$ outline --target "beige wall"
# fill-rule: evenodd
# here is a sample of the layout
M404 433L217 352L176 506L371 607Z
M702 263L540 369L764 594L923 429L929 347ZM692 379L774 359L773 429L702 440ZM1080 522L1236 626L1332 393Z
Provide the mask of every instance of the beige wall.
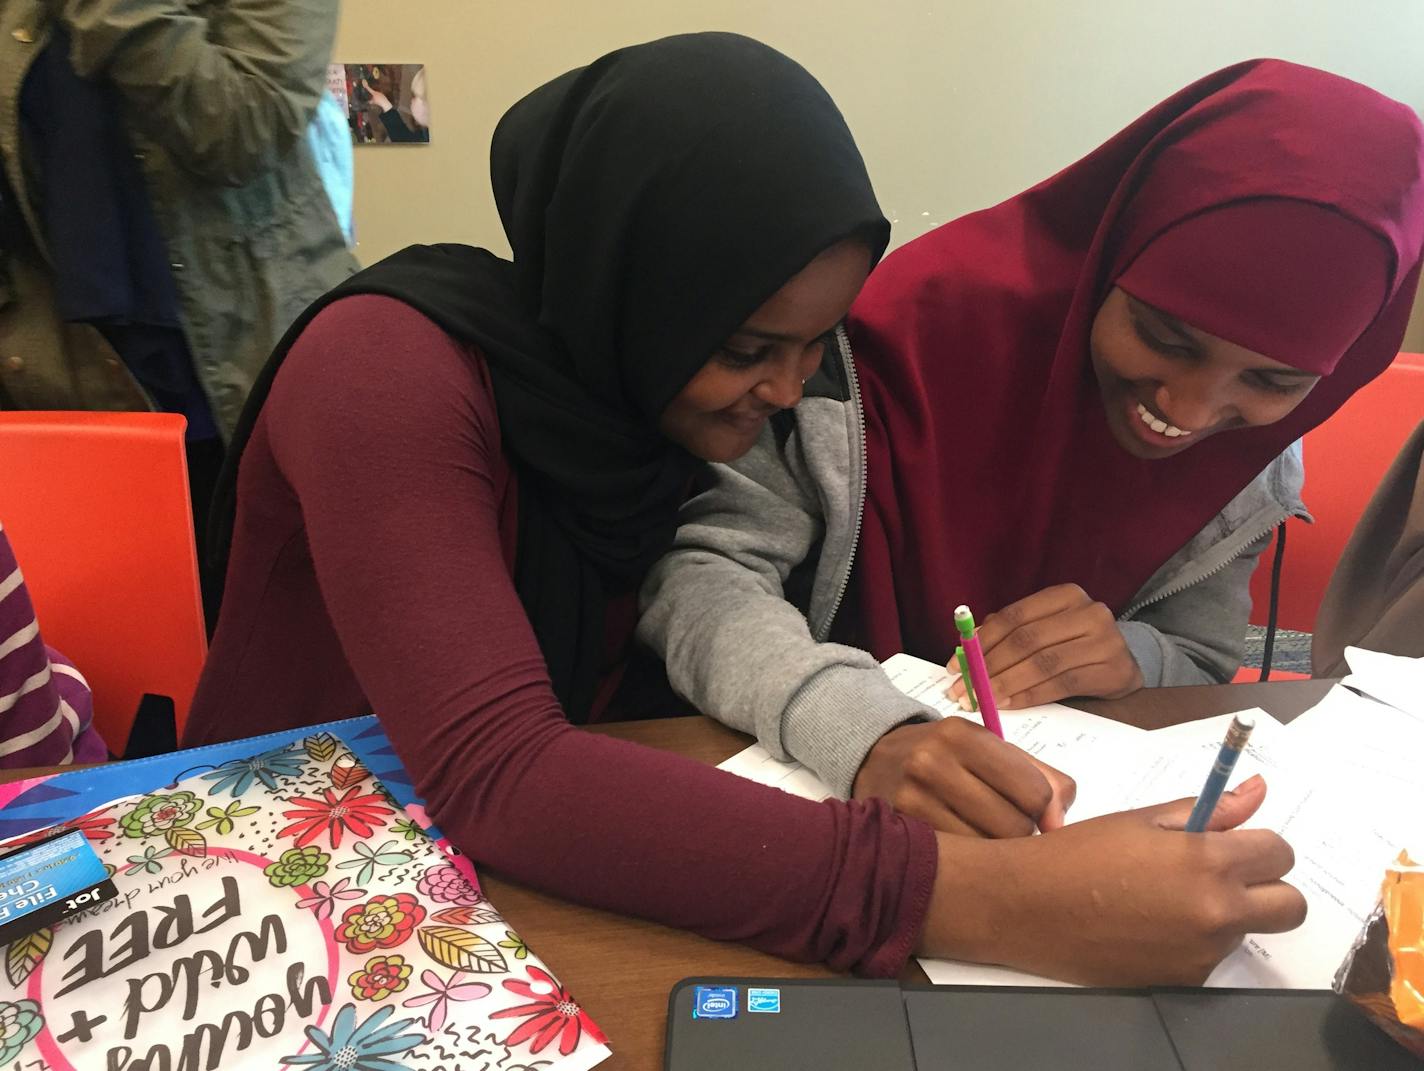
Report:
M898 244L966 211L997 202L1080 156L1157 101L1201 74L1241 59L1268 54L1319 66L1363 81L1424 111L1424 0L911 0L498 0L405 0L398 13L378 0L345 0L335 59L344 62L425 62L431 103L433 140L429 146L356 147L356 221L359 255L366 264L410 242L459 241L506 249L489 190L486 153L495 122L510 104L543 81L623 44L688 30L726 28L758 37L796 57L823 81L844 112L861 146ZM1424 313L1420 308L1405 344L1424 351Z

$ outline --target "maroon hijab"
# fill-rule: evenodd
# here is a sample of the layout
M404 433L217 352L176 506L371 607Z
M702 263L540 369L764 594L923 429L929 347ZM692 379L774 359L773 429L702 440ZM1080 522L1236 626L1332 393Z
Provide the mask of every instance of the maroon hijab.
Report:
M901 650L942 661L952 649L952 608L967 601L981 616L1053 584L1072 582L1120 613L1149 578L1279 454L1386 368L1398 350L1417 286L1424 232L1424 128L1410 109L1354 82L1294 64L1270 60L1239 64L1203 79L1165 101L1084 159L1010 201L952 222L899 249L877 268L851 312L849 330L865 400L869 487L861 544L837 637L884 657ZM1212 334L1325 377L1287 418L1273 425L1221 433L1169 459L1146 461L1129 456L1112 438L1091 366L1088 341L1093 315L1118 281L1144 301Z

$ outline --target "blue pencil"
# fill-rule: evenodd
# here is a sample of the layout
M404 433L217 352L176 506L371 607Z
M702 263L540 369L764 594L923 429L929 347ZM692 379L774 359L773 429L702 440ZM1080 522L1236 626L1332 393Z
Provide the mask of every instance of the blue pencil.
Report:
M1232 772L1254 729L1254 718L1249 714L1236 714L1227 731L1218 755L1185 826L1186 832L1200 832L1204 831L1215 810Z

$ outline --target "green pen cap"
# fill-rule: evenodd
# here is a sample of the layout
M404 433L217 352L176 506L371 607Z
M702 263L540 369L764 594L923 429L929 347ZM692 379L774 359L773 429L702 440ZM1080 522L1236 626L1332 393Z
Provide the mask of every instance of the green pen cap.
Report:
M967 605L960 605L954 612L954 621L957 629L963 639L971 638L975 630L975 623L972 613Z

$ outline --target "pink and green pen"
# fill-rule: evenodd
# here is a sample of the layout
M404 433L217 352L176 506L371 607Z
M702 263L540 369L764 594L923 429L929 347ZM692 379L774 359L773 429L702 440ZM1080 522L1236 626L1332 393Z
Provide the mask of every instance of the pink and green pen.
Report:
M962 649L968 664L968 679L966 690L971 683L981 717L986 728L1002 739L1004 735L996 704L990 686L989 676L978 637L973 616L968 606L962 605L954 611L954 622L961 638Z

